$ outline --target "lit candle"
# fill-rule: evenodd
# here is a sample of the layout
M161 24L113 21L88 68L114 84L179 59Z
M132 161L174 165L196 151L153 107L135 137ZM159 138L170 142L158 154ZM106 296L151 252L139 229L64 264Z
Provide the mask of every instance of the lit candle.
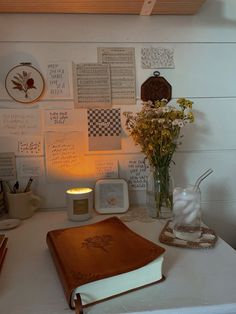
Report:
M71 188L66 191L67 199L67 207L68 217L70 220L79 221L87 220L87 219L91 218L93 205L93 190L90 188Z

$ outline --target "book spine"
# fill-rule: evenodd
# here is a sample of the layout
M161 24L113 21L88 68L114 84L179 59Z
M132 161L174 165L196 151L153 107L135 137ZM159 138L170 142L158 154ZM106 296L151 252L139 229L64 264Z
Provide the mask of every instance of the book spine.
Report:
M71 298L73 290L73 288L71 288L67 280L66 271L64 268L60 258L53 240L53 236L49 231L46 237L46 238L46 240L47 244L52 256L55 266L57 271L65 293L66 299L71 309L74 309L74 306L72 306L72 302Z

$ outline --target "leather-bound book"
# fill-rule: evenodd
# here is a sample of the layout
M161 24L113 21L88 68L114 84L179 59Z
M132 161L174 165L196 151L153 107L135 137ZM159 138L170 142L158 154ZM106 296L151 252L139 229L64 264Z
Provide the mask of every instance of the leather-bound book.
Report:
M47 243L59 275L68 303L72 309L76 307L76 313L83 313L82 308L95 303L106 300L110 298L163 280L162 269L164 248L144 238L131 230L117 217L113 217L93 224L82 226L49 231L47 234Z
M5 256L7 252L7 246L8 238L4 236L6 235L0 235L0 272L2 268L2 267L5 257Z

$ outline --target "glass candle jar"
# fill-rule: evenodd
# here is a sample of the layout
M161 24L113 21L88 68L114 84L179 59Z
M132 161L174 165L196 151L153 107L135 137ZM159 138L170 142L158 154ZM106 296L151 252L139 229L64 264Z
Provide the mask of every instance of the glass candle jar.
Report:
M91 218L92 214L93 202L93 190L90 188L72 188L66 191L67 201L67 209L68 217L70 220L79 221L87 220L87 219Z

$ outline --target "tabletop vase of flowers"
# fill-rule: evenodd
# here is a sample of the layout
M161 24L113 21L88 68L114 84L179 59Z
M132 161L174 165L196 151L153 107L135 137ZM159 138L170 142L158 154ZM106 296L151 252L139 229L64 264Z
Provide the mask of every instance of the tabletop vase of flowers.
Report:
M150 216L154 218L169 218L172 216L173 198L173 181L170 172L170 166L174 152L181 143L179 139L181 138L180 131L185 125L194 121L194 116L191 110L193 102L184 98L177 99L176 105L170 105L166 99L143 102L141 111L137 113L125 112L126 120L126 126L132 137L136 145L140 145L141 149L149 163L150 167L150 173L147 180L146 199L147 206Z

